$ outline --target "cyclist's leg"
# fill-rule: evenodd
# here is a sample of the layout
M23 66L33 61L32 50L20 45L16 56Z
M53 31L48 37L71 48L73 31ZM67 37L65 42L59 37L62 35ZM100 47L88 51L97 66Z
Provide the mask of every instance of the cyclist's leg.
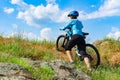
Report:
M91 67L90 61L88 57L88 56L85 51L80 51L80 53L86 65L88 70L91 71L92 70Z
M85 40L81 37L80 36L79 41L77 44L79 50L81 55L84 60L85 64L87 65L87 69L91 71L91 66L90 61L88 57L88 54L86 52Z
M66 53L69 59L69 60L71 63L74 62L71 55L72 53L71 54L71 50L76 44L77 36L75 35L74 34L68 42L66 46L65 47Z
M79 50L82 57L82 58L87 57L86 48L85 41L81 35L77 41L77 45Z

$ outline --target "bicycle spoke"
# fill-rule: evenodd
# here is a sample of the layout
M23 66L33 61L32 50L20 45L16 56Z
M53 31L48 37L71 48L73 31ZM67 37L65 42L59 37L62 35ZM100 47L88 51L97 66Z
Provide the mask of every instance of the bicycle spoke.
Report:
M57 50L60 51L65 52L65 46L68 40L67 39L64 35L62 35L58 37L56 45Z
M100 63L100 57L97 49L91 44L87 44L86 49L86 51L89 56L90 62L91 60L91 65L92 67L96 67L97 68ZM91 59L92 57L92 61Z

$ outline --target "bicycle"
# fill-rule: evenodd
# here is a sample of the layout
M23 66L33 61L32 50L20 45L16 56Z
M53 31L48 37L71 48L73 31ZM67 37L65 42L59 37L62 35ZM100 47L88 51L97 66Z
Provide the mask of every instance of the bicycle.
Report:
M87 43L86 44L86 52L89 56L87 57L90 59L91 65L92 67L97 68L100 64L100 55L97 49L93 44ZM65 46L70 39L71 38L71 34L70 30L64 31L67 32L65 33L67 34L63 35L58 36L58 37L56 41L56 49L61 52L65 52ZM76 45L74 48L76 54L80 61L84 61L83 60L81 56L77 47ZM90 34L88 33L83 32L83 36L85 40L86 38L86 36Z

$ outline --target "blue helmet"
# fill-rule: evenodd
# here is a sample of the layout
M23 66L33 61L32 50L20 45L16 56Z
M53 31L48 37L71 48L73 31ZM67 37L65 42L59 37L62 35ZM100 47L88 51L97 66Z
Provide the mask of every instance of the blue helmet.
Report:
M68 18L69 16L73 16L78 17L79 15L78 11L72 11L68 14Z

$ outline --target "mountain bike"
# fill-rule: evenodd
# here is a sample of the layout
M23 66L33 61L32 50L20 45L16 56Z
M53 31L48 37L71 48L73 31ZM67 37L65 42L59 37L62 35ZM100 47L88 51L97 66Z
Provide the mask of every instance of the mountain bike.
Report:
M86 44L86 52L88 55L89 60L90 58L91 65L92 67L97 68L100 64L100 55L97 49L93 44L87 43ZM57 40L56 41L56 47L57 51L64 52L65 54L65 47L68 41L70 40L71 36L71 31L69 30L64 31L67 33L64 35L62 35L58 36ZM74 50L74 52L76 57L74 58L79 58L77 60L83 61L83 59L80 54L79 52L80 52L77 47L77 44L74 48L73 46ZM86 39L86 36L90 34L88 33L83 32L83 38Z

